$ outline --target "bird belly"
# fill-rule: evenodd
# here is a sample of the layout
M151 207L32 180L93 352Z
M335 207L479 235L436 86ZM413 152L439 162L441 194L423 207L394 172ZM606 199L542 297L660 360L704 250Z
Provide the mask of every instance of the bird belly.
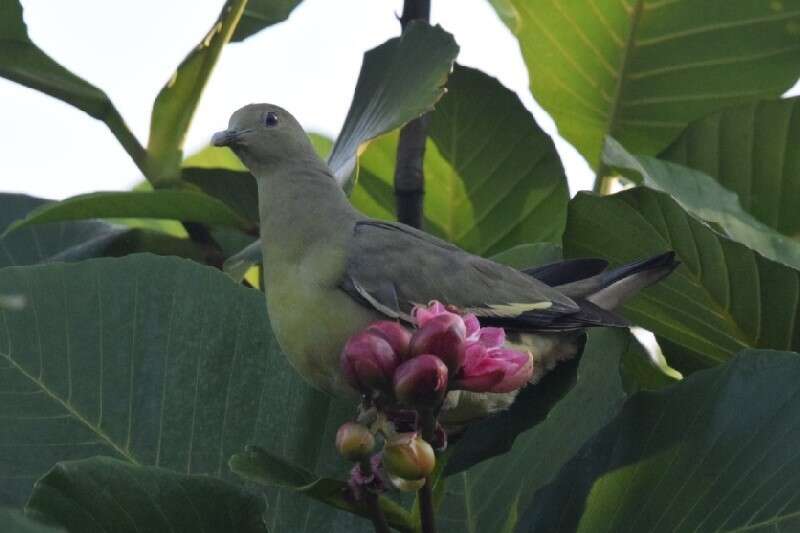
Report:
M382 318L378 313L359 304L337 287L304 273L302 268L287 270L277 275L268 283L267 306L273 331L282 350L295 370L313 386L335 396L355 396L356 392L344 382L339 371L339 359L341 351L348 338L374 321Z

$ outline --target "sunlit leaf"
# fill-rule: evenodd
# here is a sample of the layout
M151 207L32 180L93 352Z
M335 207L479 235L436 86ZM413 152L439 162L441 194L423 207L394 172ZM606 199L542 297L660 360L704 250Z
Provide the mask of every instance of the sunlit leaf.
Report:
M610 134L635 154L654 155L668 145L689 122L711 112L753 98L779 96L796 82L800 71L800 0L754 1L592 0L585 2L565 2L538 0L493 0L494 7L517 37L529 72L533 96L554 119L562 136L574 145L593 167L599 165L603 139Z
M544 241L559 243L565 222L568 191L563 169L551 139L541 130L515 94L501 85L497 80L477 70L457 65L447 82L448 91L437 105L431 121L424 165L426 179L424 203L425 228L473 253L492 254L519 244ZM351 198L357 208L376 218L394 218L393 180L397 135L391 134L370 143L360 160L359 178Z
M800 236L800 211L796 208L800 200L800 139L800 114L797 110L800 98L792 98L784 100L764 100L726 109L691 123L676 141L658 156L695 169L713 177L724 186L737 194L742 206L757 219L784 234L795 237Z

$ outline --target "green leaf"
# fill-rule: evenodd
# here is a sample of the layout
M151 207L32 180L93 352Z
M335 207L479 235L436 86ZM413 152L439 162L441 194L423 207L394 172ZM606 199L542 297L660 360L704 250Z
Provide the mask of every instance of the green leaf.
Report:
M185 158L182 164L183 168L200 168L207 169L220 168L228 170L235 170L247 172L247 169L237 156L227 147L222 147L208 146Z
M797 528L800 502L795 496L800 489L800 458L795 447L786 444L798 438L797 420L800 412L797 384L800 379L800 359L796 353L746 350L722 367L698 372L682 382L659 392L641 392L630 398L616 418L591 439L559 475L556 481L537 493L516 531L578 532L613 531L792 531Z
M157 96L153 106L148 144L148 165L146 176L153 183L165 180L173 180L178 178L185 136L204 89L224 45L230 40L243 13L247 0L227 0L217 20L206 35L181 63Z
M226 205L254 225L258 224L259 218L257 185L254 177L248 172L235 171L222 168L196 168L191 167L181 169L181 179L196 186L206 195L219 199Z
M562 251L560 246L549 243L534 243L532 244L520 244L492 256L492 260L515 268L520 270L528 268L540 266L562 260Z
M159 232L145 229L132 229L93 220L32 225L0 238L0 267L27 265L57 261L74 261L103 256L116 256L145 251L162 255L177 255L203 262L206 252L199 246L189 240L176 238ZM53 204L49 201L23 195L0 193L0 235L15 220L22 218L35 209Z
M515 94L501 85L497 80L477 70L457 65L448 81L448 92L441 100L432 116L424 166L426 179L424 207L426 229L470 251L481 255L492 254L519 244L541 241L560 242L565 222L568 191L564 172L552 141L538 126ZM351 199L358 208L376 218L394 218L393 180L397 135L390 135L371 143L360 160L359 178ZM474 121L480 116L480 126Z
M625 397L618 368L623 353L628 350L632 337L625 329L590 330L579 368L577 385L550 411L546 419L531 429L519 434L508 452L473 466L469 470L448 477L443 504L439 514L439 524L442 531L506 532L513 529L519 509L525 509L533 499L535 490L551 481L562 466L580 449L581 445L616 413L621 400Z
M372 515L363 503L352 501L344 497L348 485L342 481L317 477L312 473L258 447L250 447L244 452L231 457L229 464L232 471L248 480L264 485L276 485L290 488L310 498L318 500L338 508L368 518ZM379 502L390 525L401 531L411 532L415 530L410 514L398 504L386 497L380 497Z
M240 21L230 40L234 42L242 41L265 28L274 24L286 20L295 7L302 1L300 0L249 0L246 5Z
M57 533L64 530L58 529L41 523L26 515L22 511L6 508L0 508L0 530L10 533Z
M0 294L20 294L27 304L23 310L0 311L0 414L4 425L0 437L0 504L21 504L30 493L31 484L57 461L84 459L101 453L136 464L158 466L186 473L236 479L225 466L229 457L249 444L258 444L323 477L341 477L347 466L336 454L333 444L337 427L355 413L355 405L339 402L307 386L282 355L270 330L263 293L234 284L221 271L176 258L135 255L119 259L95 259L79 263L0 269ZM369 523L279 488L266 492L270 531L314 532L367 532Z
M79 195L56 203L44 205L30 212L25 218L11 224L5 231L6 235L30 225L51 222L61 222L71 220L83 220L95 218L117 218L121 217L170 219L233 227L245 231L255 230L254 223L247 220L219 200L200 192L185 190L159 190L150 192L101 192Z
M106 124L138 166L143 169L146 156L144 149L124 121L105 93L58 64L30 40L19 0L1 0L0 8L0 76L57 98L85 112Z
M160 531L170 531L175 533L218 532L267 533L263 518L265 503L263 499L226 482L205 476L181 474L160 468L131 465L126 462L104 456L77 461L60 462L38 481L26 508L53 523L74 531L85 533Z
M669 360L670 365L683 371L724 362L741 349L751 347L794 350L800 348L800 329L796 325L800 288L797 271L764 258L748 248L721 235L687 213L668 195L645 188L638 187L612 196L602 197L582 192L571 202L564 241L566 257L600 256L618 264L674 249L682 265L668 277L631 300L624 308L624 314L634 322L693 353L689 359Z
M800 159L795 148L800 144L800 113L795 112L800 99L791 98L784 100L769 100L750 102L744 105L725 109L691 123L676 141L665 150L659 157L696 169L713 177L728 189L736 193L744 209L762 222L784 234L795 237L800 236L800 213L796 208L800 194Z
M633 153L654 155L667 146L690 121L716 110L754 98L779 96L796 82L800 68L800 0L780 0L773 2L731 2L727 0L707 0L702 2L594 0L588 3L520 0L493 1L503 19L518 38L531 81L532 95L554 119L562 136L574 145L593 167L598 165L605 135L614 136Z
M439 26L432 27L421 21L413 21L402 34L365 53L364 58L351 105L343 126L330 155L328 163L335 177L345 184L355 169L360 147L368 141L382 134L395 129L431 109L444 92L442 88L458 52L458 47L451 35Z
M725 188L709 176L695 170L647 156L633 156L614 140L609 137L604 152L604 161L607 165L638 174L646 186L669 194L687 211L702 220L716 224L732 239L745 245L771 260L796 268L800 268L800 243L781 234L758 220L743 209L736 194Z

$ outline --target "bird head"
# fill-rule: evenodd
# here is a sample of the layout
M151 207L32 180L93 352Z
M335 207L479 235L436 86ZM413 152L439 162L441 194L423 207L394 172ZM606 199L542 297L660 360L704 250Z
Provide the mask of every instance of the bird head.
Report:
M290 113L281 107L270 104L250 104L236 111L230 118L228 128L213 135L211 142L213 146L226 146L232 149L245 165L255 173L261 167L318 158L310 141L302 127Z

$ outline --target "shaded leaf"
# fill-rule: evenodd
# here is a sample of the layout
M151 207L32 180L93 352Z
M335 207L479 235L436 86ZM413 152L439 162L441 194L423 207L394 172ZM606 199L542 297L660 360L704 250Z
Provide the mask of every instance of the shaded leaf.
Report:
M633 156L614 140L608 138L603 157L607 165L638 174L645 185L656 190L668 193L673 198L686 210L700 219L715 224L723 230L726 235L758 252L765 257L794 268L800 268L800 244L781 234L758 220L743 209L736 194L725 188L712 178L698 171L673 163L646 156Z
M638 187L606 198L582 192L571 202L564 241L566 257L605 257L615 265L674 249L682 264L670 276L644 291L625 305L624 314L635 323L682 347L699 358L689 367L683 362L669 360L670 366L686 371L723 362L742 349L749 347L795 350L800 347L800 328L795 326L800 296L800 279L797 271L764 258L746 247L723 236L692 217L667 195L645 188Z
M0 530L10 533L56 533L63 530L42 523L25 514L20 510L5 508L0 508Z
M515 94L501 85L497 80L477 70L457 65L448 80L448 92L437 105L431 121L424 165L426 180L424 207L426 230L479 255L492 254L519 244L541 241L560 242L565 221L568 192L563 169L551 139L541 130ZM351 198L358 208L375 218L394 218L393 180L397 135L390 135L370 143L360 161L359 178Z
M230 458L229 466L233 472L251 481L270 486L274 485L287 487L307 496L343 510L368 518L372 515L363 503L353 501L345 496L348 489L344 481L316 477L318 476L258 447L250 447L243 453L236 454ZM390 525L401 531L411 532L415 530L410 514L395 502L386 497L380 497L379 502Z
M0 238L0 267L26 265L58 261L75 261L102 256L118 256L144 251L165 255L176 255L204 262L209 251L188 240L176 238L159 232L145 229L134 229L93 220L32 225ZM35 209L47 205L53 205L50 201L23 195L0 193L0 234L15 220L22 218Z
M95 259L77 263L0 269L0 294L19 294L25 298L25 309L0 312L0 414L4 429L0 435L0 504L20 505L29 494L33 482L56 462L106 455L144 465L152 465L192 474L206 474L235 481L225 465L229 457L254 442L323 477L340 477L347 467L336 455L333 443L337 427L355 413L355 406L331 398L308 387L287 362L270 331L263 293L234 284L221 271L176 258L136 255L118 259ZM281 489L266 489L268 528L272 531L369 531L365 521Z
M562 254L561 247L557 245L549 243L534 243L532 244L521 244L513 247L491 256L492 260L515 268L521 270L528 268L540 266L558 261L562 259Z
M263 29L276 23L281 22L287 19L292 11L302 0L249 0L246 5L240 21L231 39L232 43L244 40Z
M200 192L185 190L160 190L149 192L101 192L78 195L56 203L43 205L33 210L24 218L7 226L4 236L30 225L52 222L61 222L71 220L83 220L95 218L107 218L130 217L181 220L233 227L245 231L254 230L254 224L248 221L219 200Z
M188 167L181 170L181 179L198 187L207 195L219 199L241 216L254 224L258 223L259 218L258 203L258 193L255 178L248 172L230 170L223 168L202 168Z
M223 46L230 40L243 13L247 0L227 0L217 20L206 35L181 63L157 96L153 106L148 144L148 166L146 175L151 182L176 179L179 177L179 170L186 133L208 79L215 65Z
M355 169L359 149L367 141L399 127L430 109L444 92L442 88L459 49L452 36L439 26L432 27L421 21L412 21L402 34L365 53L364 58L351 105L341 131L329 157L328 162L334 176L344 185Z
M800 200L800 153L795 149L800 143L800 113L795 112L800 98L781 100L765 100L725 109L691 123L676 141L658 156L695 169L713 177L728 189L736 193L742 206L757 219L784 234L796 237L800 234L800 213L796 208Z
M124 121L105 93L58 64L30 40L23 18L23 11L19 0L1 0L0 5L0 74L3 77L59 99L85 112L106 124L138 166L143 169L146 156L144 149Z
M796 385L800 377L800 359L796 353L746 350L723 366L698 372L680 383L657 392L641 392L630 398L617 416L585 445L551 485L539 491L524 515L517 531L573 532L578 531L795 531L800 513L800 501L795 497L800 487L800 457L793 446L785 445L800 438L800 429L796 423L800 409Z
M263 499L226 482L205 476L180 474L161 468L131 465L127 462L105 457L58 463L37 483L25 509L71 531L80 531L84 533L163 531L193 533L199 531L211 533L218 532L267 533L262 516L266 508Z
M442 507L438 516L441 531L511 531L516 521L519 510L524 510L533 499L535 490L551 481L562 466L580 449L581 445L616 413L621 400L625 397L619 373L620 358L627 349L632 338L625 329L590 330L579 368L577 384L549 413L544 421L517 436L509 452L473 466L466 471L448 477Z
M492 4L517 37L530 75L533 96L554 119L561 134L596 168L606 134L616 138L633 153L655 155L677 137L688 122L721 108L754 98L778 96L794 84L800 71L800 0L768 2L731 2L727 0L707 0L702 2L597 0L571 3L522 0L495 0Z

